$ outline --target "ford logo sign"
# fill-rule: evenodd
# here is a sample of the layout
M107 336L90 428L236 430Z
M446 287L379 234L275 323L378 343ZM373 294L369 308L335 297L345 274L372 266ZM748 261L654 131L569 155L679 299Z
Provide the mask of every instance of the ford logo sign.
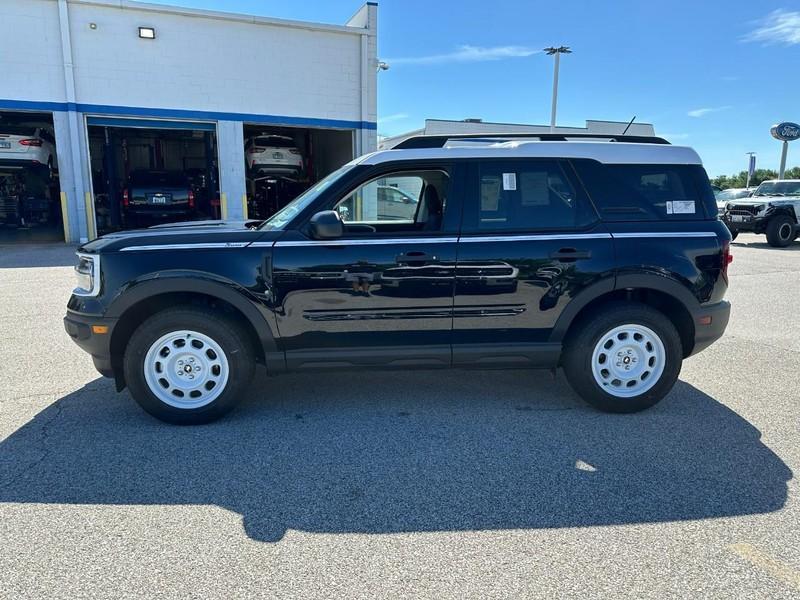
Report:
M773 126L770 131L771 135L775 138L782 141L792 141L800 138L800 125L790 122L783 122Z

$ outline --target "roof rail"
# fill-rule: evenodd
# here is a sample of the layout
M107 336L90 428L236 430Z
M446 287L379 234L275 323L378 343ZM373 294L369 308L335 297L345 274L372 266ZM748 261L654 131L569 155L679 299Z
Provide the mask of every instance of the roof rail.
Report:
M499 143L517 140L530 141L560 141L590 140L614 142L661 144L671 144L661 137L591 133L484 133L472 134L424 135L414 136L402 141L391 149L399 149L443 148L450 140L460 140L474 142Z

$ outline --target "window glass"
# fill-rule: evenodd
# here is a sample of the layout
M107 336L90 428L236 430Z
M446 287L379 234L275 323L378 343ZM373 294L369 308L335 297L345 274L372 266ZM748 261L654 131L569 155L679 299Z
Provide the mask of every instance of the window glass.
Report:
M518 161L503 163L489 163L479 166L479 203L477 217L470 225L479 230L534 230L567 229L586 226L595 219L585 199L580 197L576 187L567 175L560 161L539 161Z
M394 225L409 230L439 230L446 202L448 183L448 175L441 171L410 171L391 174L374 179L360 186L337 203L334 208L339 214L346 227L351 225L351 230L358 231L357 225L368 225L373 227L383 225ZM399 227L393 227L392 231L397 231Z
M574 162L577 171L604 220L615 221L677 220L706 218L706 213L709 209L706 205L710 200L715 214L716 209L707 179L701 167L693 165L609 165L587 160ZM702 194L697 184L704 179L707 193Z

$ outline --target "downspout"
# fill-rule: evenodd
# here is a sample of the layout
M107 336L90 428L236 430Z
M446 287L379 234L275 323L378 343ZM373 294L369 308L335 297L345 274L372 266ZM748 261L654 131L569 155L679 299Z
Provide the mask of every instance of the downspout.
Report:
M68 0L58 0L59 20L65 89L67 105L67 114L72 173L72 188L68 190L78 214L78 229L80 242L86 242L93 228L88 222L85 204L82 195L83 187L81 183L82 179L81 158L79 139L79 127L76 98L74 71L69 20Z

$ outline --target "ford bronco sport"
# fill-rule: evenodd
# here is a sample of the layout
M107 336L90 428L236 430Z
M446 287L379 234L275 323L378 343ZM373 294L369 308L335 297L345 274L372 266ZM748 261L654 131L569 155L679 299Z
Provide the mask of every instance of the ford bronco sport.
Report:
M655 138L539 135L534 137L494 136L477 139L425 136L406 140L398 148L365 155L340 168L265 221L181 223L107 235L83 245L78 252L78 286L69 300L65 324L68 334L91 355L100 374L114 378L118 391L126 387L147 412L164 421L181 424L210 422L232 409L247 391L257 363L271 374L309 369L483 367L562 368L575 391L591 405L607 412L635 412L654 405L673 388L684 360L721 337L730 317L725 295L731 234L719 218L710 183L695 151ZM378 194L392 187L414 200L407 215L386 214Z

